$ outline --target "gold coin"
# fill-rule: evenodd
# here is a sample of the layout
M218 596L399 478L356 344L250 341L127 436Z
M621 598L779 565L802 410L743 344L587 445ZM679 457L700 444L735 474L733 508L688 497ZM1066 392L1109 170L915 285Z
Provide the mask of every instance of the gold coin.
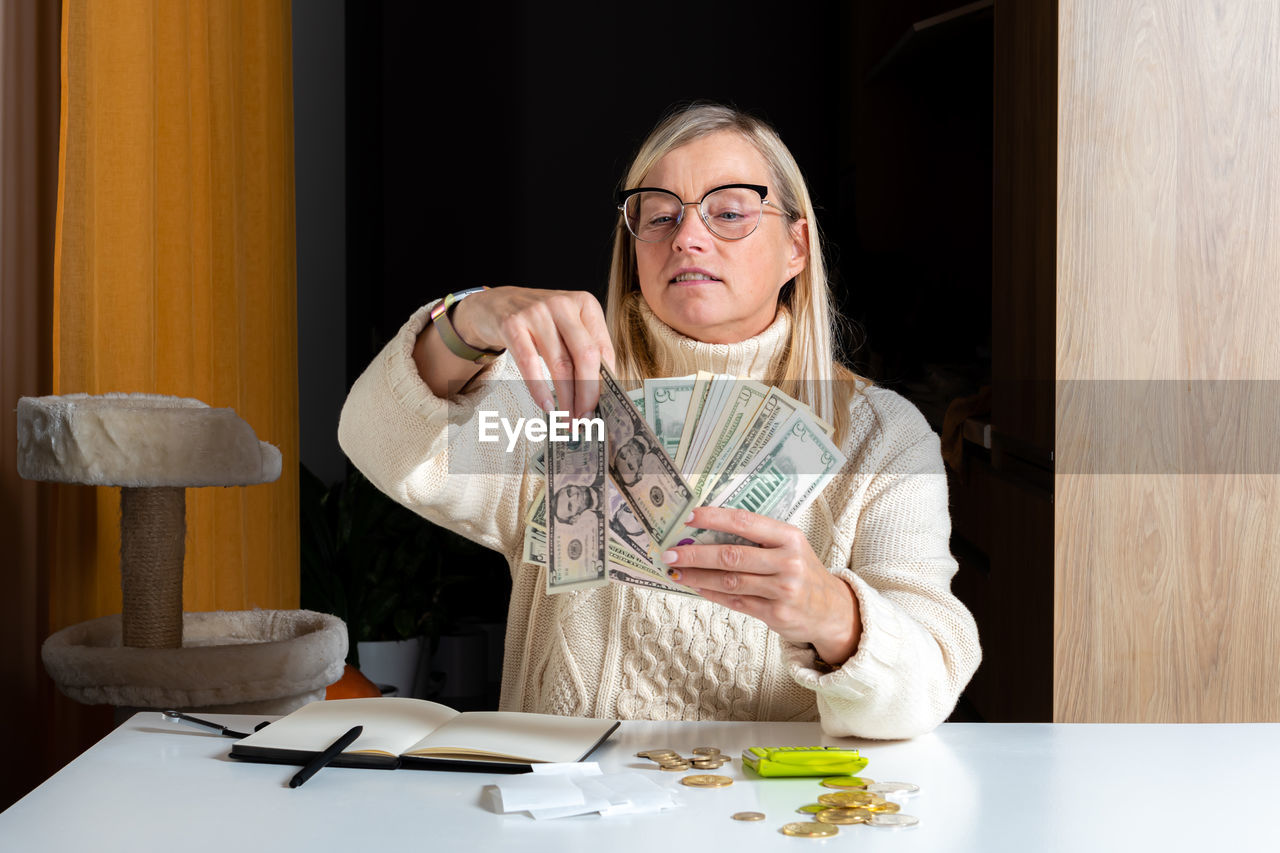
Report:
M698 747L691 750L694 755L716 756L721 754L721 751L715 747Z
M865 823L869 822L873 813L863 808L853 808L833 807L821 811L815 814L815 820L821 823L843 825L849 825Z
M691 764L686 761L681 761L679 762L670 762L660 764L660 770L667 771L682 772L691 769Z
M872 812L885 814L892 813L899 813L900 807L897 803L889 802L880 803L868 804L865 808Z
M765 819L764 813L751 811L745 811L733 814L731 819L739 821L759 821Z
M681 778L681 783L687 786L701 788L713 788L726 787L733 784L732 778L727 776L708 774L697 774Z
M864 777L852 776L845 776L843 777L832 777L821 780L820 784L825 787L837 789L864 789L875 781Z
M822 795L818 797L818 802L829 806L862 806L876 801L876 796L863 791L851 791L845 790Z
M782 834L794 837L831 837L838 833L837 826L814 822L795 822L784 825L780 830Z
M830 808L834 808L834 806L830 806L819 803L814 803L812 804L804 805L796 809L796 813L809 814L814 814Z
M690 762L695 768L702 769L717 769L723 766L726 762L722 760L695 759Z
M642 751L637 753L637 757L642 757L649 758L653 760L658 760L665 757L677 757L678 753L669 749L651 749Z

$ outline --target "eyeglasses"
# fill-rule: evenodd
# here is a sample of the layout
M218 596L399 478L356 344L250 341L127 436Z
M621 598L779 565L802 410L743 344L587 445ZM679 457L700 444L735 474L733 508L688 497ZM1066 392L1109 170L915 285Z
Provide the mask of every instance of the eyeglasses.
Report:
M765 198L768 190L765 186L748 184L729 184L709 190L699 202L685 202L673 192L661 188L642 187L624 191L618 194L619 208L629 231L639 240L646 242L661 242L671 237L682 223L686 206L698 206L700 216L711 233L726 240L738 240L749 236L758 226L765 210L772 202ZM769 208L785 216L790 215L774 206Z

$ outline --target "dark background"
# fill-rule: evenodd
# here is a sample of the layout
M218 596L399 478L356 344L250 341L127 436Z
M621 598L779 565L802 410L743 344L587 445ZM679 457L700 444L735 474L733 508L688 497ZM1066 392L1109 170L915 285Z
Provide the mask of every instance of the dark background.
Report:
M313 1L294 5L299 265L300 367L303 461L331 482L341 477L346 465L336 444L337 412L347 389L413 311L444 293L483 284L590 290L603 300L616 211L613 196L624 169L644 136L671 106L697 98L733 104L774 124L810 182L838 303L857 328L844 360L859 372L912 398L938 431L947 403L990 382L992 262L993 3L949 0L867 0L863 2L623 4L457 4L444 15L421 3ZM496 553L449 602L463 620L505 620L508 569ZM956 534L952 548L958 556L974 551ZM959 10L941 23L931 17Z
M346 10L347 57L348 377L352 381L413 310L437 295L480 284L591 290L603 300L619 179L642 138L673 104L702 98L731 104L771 121L788 144L810 183L843 312L861 325L866 340L846 358L863 372L895 386L923 377L929 364L968 364L981 356L990 327L991 39L989 14L936 39L929 49L891 52L913 22L955 7L954 1L797 3L782 12L776 2L688 3L647 14L630 4L465 4L450 11L450 26L425 3L348 3Z

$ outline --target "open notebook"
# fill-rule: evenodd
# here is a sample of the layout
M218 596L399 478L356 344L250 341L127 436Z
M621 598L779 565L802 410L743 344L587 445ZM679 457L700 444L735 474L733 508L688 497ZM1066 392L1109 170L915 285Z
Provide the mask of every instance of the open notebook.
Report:
M597 748L620 724L616 721L515 712L474 711L461 713L438 703L410 698L360 698L312 702L234 744L230 757L251 761L287 764L304 764L355 725L364 726L361 736L330 765L336 767L466 769L494 772L521 772L534 763L580 761Z

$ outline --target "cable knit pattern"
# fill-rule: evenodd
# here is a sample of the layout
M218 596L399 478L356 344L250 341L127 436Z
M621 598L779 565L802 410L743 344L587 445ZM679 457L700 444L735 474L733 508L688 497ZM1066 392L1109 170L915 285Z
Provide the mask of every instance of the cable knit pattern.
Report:
M537 448L478 443L477 412L494 409L509 419L538 413L511 359L504 355L478 375L464 393L447 401L434 397L418 375L411 356L414 342L428 320L429 305L419 310L353 386L338 429L342 448L374 484L421 515L506 555L513 582L505 651L501 708L570 715L662 720L820 720L828 734L883 738L909 737L932 729L948 715L981 658L973 617L949 592L956 564L950 553L946 481L937 437L913 404L888 389L865 387L852 403L844 469L804 514L792 520L829 568L850 584L859 603L864 632L856 654L834 673L818 672L811 647L784 642L757 620L709 602L619 585L547 597L544 568L522 562L523 518L540 484L525 462ZM716 346L687 338L666 326L642 302L641 313L663 376L677 376L704 370L762 379L784 354L791 322L783 311L762 334L740 343Z

